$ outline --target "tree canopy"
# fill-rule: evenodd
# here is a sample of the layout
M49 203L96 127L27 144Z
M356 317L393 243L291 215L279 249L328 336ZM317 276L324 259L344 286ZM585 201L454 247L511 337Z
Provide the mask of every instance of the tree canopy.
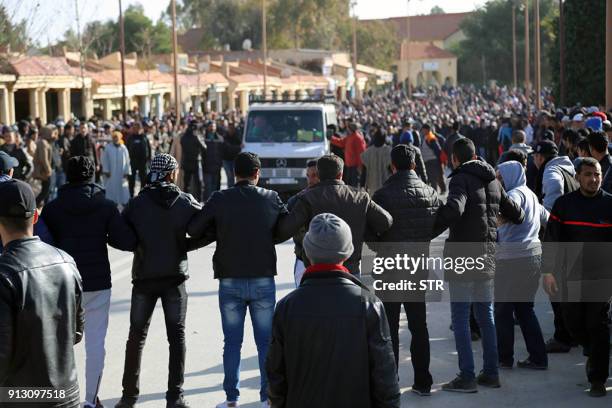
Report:
M29 41L27 33L27 28L25 20L15 23L11 20L9 13L4 5L0 5L0 49L9 49L13 51L25 52Z

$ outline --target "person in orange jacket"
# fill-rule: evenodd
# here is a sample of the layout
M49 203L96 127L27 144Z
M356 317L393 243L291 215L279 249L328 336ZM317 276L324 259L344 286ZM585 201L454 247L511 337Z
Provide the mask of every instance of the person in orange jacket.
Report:
M348 125L349 133L346 137L340 138L336 136L332 136L331 141L332 144L343 149L345 156L345 183L354 187L359 187L360 174L363 164L361 159L361 155L366 149L366 143L364 137L358 129L359 125L353 122Z

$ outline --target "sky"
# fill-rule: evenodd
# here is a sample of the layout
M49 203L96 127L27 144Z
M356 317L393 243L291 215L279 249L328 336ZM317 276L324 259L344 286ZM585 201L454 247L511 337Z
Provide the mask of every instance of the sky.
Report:
M89 21L113 19L118 17L118 0L0 0L1 4L7 8L9 13L16 20L25 19L28 23L28 28L31 38L36 42L42 45L53 43L62 38L65 31L71 27L76 31L76 10L75 3L78 4L81 28ZM447 12L459 12L470 11L483 4L487 0L357 0L356 11L358 17L367 19L400 16L422 14L428 14L432 7L437 5L441 7ZM124 9L130 5L139 3L144 5L145 13L152 20L156 21L169 4L169 0L123 0Z

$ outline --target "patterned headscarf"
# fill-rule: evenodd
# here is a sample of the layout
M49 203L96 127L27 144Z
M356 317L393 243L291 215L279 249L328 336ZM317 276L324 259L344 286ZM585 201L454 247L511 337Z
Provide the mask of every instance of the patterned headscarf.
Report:
M164 179L174 170L178 168L178 164L174 157L168 154L162 153L158 154L153 158L151 166L151 170L148 178L151 183L155 183Z

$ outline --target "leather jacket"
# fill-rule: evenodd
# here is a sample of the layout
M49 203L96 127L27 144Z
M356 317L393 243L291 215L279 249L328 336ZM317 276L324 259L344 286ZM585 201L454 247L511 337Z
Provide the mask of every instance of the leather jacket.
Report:
M79 391L73 346L81 340L83 331L83 312L81 306L82 289L80 276L73 259L65 252L44 243L37 236L11 241L6 247L0 259L0 387L46 387L65 392L66 396L61 402L45 403L44 407L79 407ZM21 407L25 404L16 403L14 407ZM2 407L13 406L3 402ZM43 406L35 403L27 406Z

